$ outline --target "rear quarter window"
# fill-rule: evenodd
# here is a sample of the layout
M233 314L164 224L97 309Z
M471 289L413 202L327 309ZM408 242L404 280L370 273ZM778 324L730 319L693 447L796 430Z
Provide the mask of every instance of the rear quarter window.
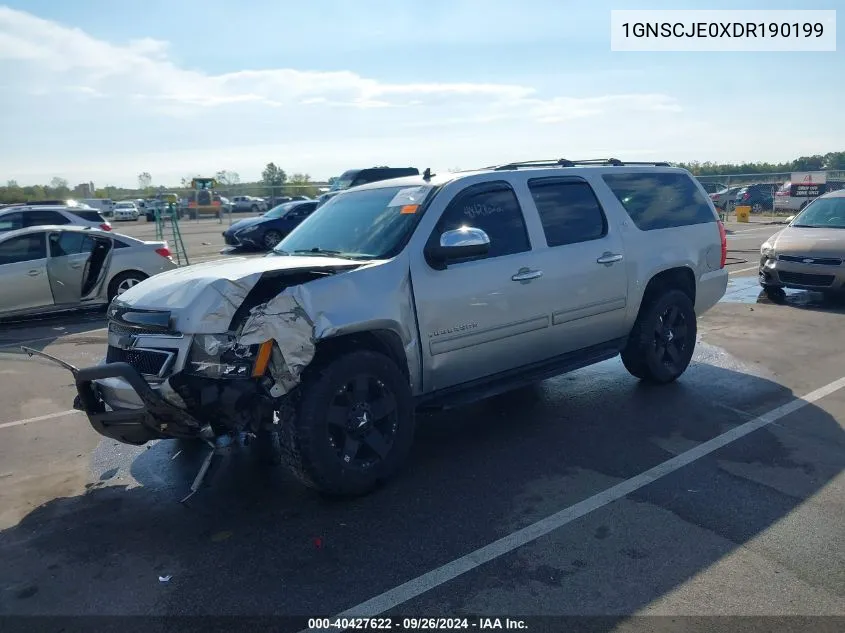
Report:
M715 222L716 218L707 200L693 181L688 175L680 173L623 173L621 174L604 174L603 179L638 228L645 231Z
M104 223L105 219L101 216L99 212L91 210L74 210L69 212L84 220L92 222Z

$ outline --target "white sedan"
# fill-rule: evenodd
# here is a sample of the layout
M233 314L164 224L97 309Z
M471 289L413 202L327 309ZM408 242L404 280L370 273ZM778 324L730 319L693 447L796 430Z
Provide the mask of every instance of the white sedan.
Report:
M113 221L137 221L140 217L140 212L134 202L125 201L123 202L118 202L113 209Z
M0 319L25 316L107 304L114 298L149 277L178 268L165 241L143 241L125 235L84 227L66 225L62 226L35 226L0 234L0 287L4 288L0 296Z

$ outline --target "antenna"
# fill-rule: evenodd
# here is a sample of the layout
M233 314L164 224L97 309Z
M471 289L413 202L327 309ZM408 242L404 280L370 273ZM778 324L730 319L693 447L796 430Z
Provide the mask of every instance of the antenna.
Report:
M432 173L430 168L426 168L423 174L423 179L427 181L431 180L431 179L435 174Z

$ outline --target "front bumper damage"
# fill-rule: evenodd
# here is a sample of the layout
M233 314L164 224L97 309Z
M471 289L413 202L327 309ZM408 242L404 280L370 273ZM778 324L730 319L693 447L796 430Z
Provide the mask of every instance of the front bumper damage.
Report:
M26 347L21 349L31 356L36 355L60 364L73 374L78 395L74 401L74 408L85 413L95 431L104 436L125 444L140 445L152 440L171 438L214 440L215 434L210 425L202 423L185 410L165 400L160 393L152 388L135 368L124 362L110 363L87 368L77 368L51 355ZM138 408L113 408L103 399L97 382L113 378L122 380L129 386L140 401L142 406Z
M77 394L73 406L85 414L96 433L122 443L137 445L160 439L191 439L203 441L214 450L263 431L278 432L275 412L282 406L286 395L299 384L303 370L315 359L316 341L332 332L331 324L322 312L313 309L306 282L362 265L345 263L336 267L294 271L281 275L265 276L259 273L238 279L218 279L207 285L206 293L184 299L191 309L175 314L137 308L115 301L109 311L109 348L159 352L166 351L171 359L159 372L123 361L140 356L108 356L100 365L79 369L54 356L23 346L24 352L51 360L73 373ZM245 347L267 347L271 350L263 371L231 378L198 375L196 366L216 363L194 362L194 342L210 356ZM190 291L187 284L176 289L162 288L172 303L176 292ZM208 469L210 456L191 488L194 493ZM142 316L145 325L154 325L160 329L137 330ZM153 287L146 296L151 305L167 303L150 298Z

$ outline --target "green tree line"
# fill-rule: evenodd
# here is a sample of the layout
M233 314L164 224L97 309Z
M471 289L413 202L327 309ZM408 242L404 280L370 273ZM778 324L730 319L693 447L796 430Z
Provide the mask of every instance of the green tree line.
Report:
M730 164L723 163L705 162L678 163L677 165L686 169L696 176L706 176L752 174L763 174L827 170L834 171L845 170L845 152L831 152L826 154L800 157L791 161L782 163L771 163L765 162Z
M72 188L64 178L54 177L47 185L19 186L16 181L10 180L0 188L0 204L33 201L93 198L127 199L149 197L160 191L189 190L192 178L203 175L195 174L182 178L179 186L154 186L152 174L144 172L137 176L138 188L109 187L95 188L93 183L81 183ZM289 176L286 171L271 161L263 168L261 180L252 182L241 182L240 177L235 171L219 170L214 176L218 183L217 189L225 195L304 195L315 198L319 193L320 183L315 183L308 174L296 173ZM697 176L786 173L796 171L845 170L845 151L800 157L788 162L780 163L759 162L753 163L737 163L693 162L676 164Z
M95 198L107 198L115 200L153 197L156 193L165 191L185 192L191 188L191 180L195 177L208 177L208 174L194 174L183 177L178 186L155 185L152 175L148 172L143 172L137 176L137 188L111 186L95 187L93 183L81 183L71 188L67 180L56 176L48 184L42 185L21 186L14 180L7 181L5 186L0 186L0 204L57 200ZM290 195L304 195L310 197L317 197L322 183L316 182L307 173L295 173L289 176L285 170L271 162L266 165L263 171L261 180L252 182L242 182L238 173L230 170L219 170L213 176L217 182L216 190L225 195L262 195L271 196Z

